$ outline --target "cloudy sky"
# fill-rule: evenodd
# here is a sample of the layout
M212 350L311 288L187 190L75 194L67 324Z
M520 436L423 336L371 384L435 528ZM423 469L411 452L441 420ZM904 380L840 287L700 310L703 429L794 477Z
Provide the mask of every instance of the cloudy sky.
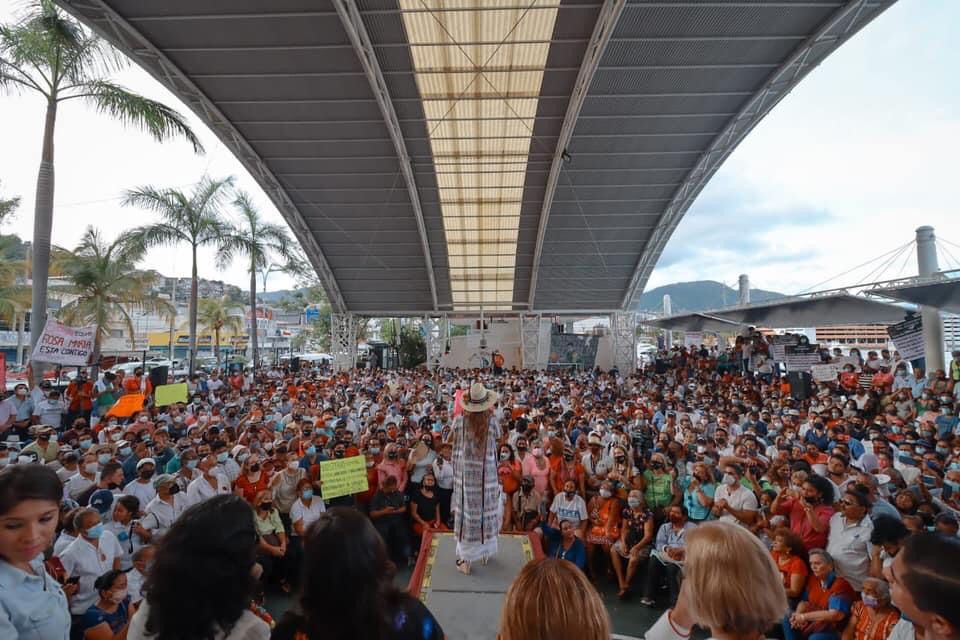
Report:
M955 81L960 55L955 26L960 23L960 3L956 0L902 0L816 68L741 144L696 201L668 245L647 288L677 281L712 279L734 284L739 273L749 273L753 286L788 293L800 292L910 241L917 225L932 224L943 238L960 244L956 191L956 149L960 141L960 85ZM56 145L56 202L53 238L58 245L73 246L89 224L109 234L152 220L152 215L119 205L123 189L147 184L188 188L202 175L237 175L239 187L249 191L269 219L283 220L242 167L189 110L139 68L131 67L116 78L127 87L174 105L187 114L207 149L207 155L195 156L184 141L159 145L142 133L125 128L75 102L63 105L58 119ZM0 187L4 196L19 195L24 200L16 219L2 230L32 237L32 206L42 131L43 105L35 96L0 96ZM189 276L190 266L187 248L152 250L144 266L169 275ZM200 274L244 286L249 281L241 264L217 273L210 251L201 255ZM882 276L915 274L914 259L897 260ZM0 0L0 23L11 20L23 4L17 0ZM868 275L876 262L823 286L853 284ZM272 274L268 287L271 291L292 284L284 276ZM941 252L941 267L958 266L949 255ZM960 249L947 246L959 258Z

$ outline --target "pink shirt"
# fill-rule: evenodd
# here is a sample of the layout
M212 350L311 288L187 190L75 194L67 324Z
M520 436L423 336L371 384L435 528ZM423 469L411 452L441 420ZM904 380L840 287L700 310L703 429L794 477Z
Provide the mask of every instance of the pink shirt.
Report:
M550 465L546 457L540 458L544 463L544 469L537 468L536 457L531 454L526 456L521 465L522 475L528 475L533 477L535 490L543 496L546 496L549 483Z
M377 467L378 479L378 486L383 487L385 483L385 479L389 476L396 478L398 483L398 489L401 493L405 491L407 480L407 476L406 467L404 463L387 460L383 460Z

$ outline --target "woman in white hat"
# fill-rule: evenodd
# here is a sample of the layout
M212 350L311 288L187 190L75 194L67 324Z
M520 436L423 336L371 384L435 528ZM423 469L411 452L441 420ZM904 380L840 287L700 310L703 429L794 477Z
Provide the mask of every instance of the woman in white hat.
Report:
M497 424L492 418L491 409L497 401L496 394L479 383L474 383L460 401L464 411L461 427L457 433L454 457L454 484L452 504L455 537L457 541L457 567L460 572L466 574L470 573L470 562L485 560L497 552L497 537L501 527L502 513L502 497L497 475Z

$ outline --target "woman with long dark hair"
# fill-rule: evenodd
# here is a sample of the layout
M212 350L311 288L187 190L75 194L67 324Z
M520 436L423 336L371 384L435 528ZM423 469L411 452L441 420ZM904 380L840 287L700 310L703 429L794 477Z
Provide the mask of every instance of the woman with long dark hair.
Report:
M235 495L219 495L187 509L162 538L144 588L146 597L131 621L127 636L128 640L262 640L270 637L270 627L249 609L257 585L258 564L254 563L259 540L254 521L254 512L247 502Z
M309 528L304 539L304 558L302 586L296 607L281 620L273 631L272 640L442 640L445 634L423 603L393 586L395 567L389 559L383 540L369 519L353 508L335 507L326 512Z
M469 574L471 562L485 561L496 553L503 512L503 500L497 473L497 424L492 418L491 409L497 400L496 394L479 383L474 383L460 401L464 411L461 425L457 432L454 459L454 489L452 507L454 518L454 532L457 543L457 566L460 573Z

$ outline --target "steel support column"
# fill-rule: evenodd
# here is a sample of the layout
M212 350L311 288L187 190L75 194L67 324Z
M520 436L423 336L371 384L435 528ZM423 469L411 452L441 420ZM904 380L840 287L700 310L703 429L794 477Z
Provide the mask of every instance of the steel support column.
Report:
M540 346L540 332L542 316L538 314L535 315L520 315L520 322L521 351L522 359L522 367L526 369L542 369Z
M357 328L356 317L352 314L331 314L331 354L333 358L333 363L339 371L355 368L356 363L356 334Z
M422 321L422 324L425 336L427 360L426 364L430 371L436 370L440 365L441 359L445 352L446 344L448 336L448 321L446 316L435 317L433 316L425 316Z
M613 341L614 357L614 365L622 375L629 375L636 370L637 317L635 313L627 312L619 312L610 314L611 337Z

